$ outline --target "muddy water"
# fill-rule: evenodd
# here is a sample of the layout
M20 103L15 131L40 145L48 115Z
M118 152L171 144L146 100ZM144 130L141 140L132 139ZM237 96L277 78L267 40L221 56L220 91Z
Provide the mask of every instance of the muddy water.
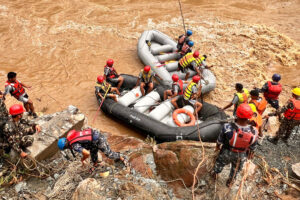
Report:
M4 83L8 71L17 71L18 79L32 86L32 90L27 90L29 95L33 100L38 111L49 113L60 110L71 104L80 108L88 117L91 125L116 134L123 134L140 137L136 131L111 119L100 112L94 124L91 124L92 119L95 115L98 106L94 95L94 85L96 76L103 73L103 67L107 58L114 58L115 66L119 73L137 74L143 66L137 56L136 47L138 38L143 30L156 28L168 34L174 38L182 32L181 20L177 1L113 0L48 0L6 1L0 0L0 82ZM299 76L300 4L298 0L290 1L272 0L262 1L188 0L182 0L184 14L187 27L193 29L195 33L193 37L199 50L209 55L209 62L216 66L213 70L217 76L218 84L216 91L205 98L210 101L222 106L231 98L233 83L238 81L250 86L259 86L269 77L271 72L280 70L283 75L286 86L285 91L286 96L291 86L295 86L300 84ZM8 106L17 101L9 97L7 101Z

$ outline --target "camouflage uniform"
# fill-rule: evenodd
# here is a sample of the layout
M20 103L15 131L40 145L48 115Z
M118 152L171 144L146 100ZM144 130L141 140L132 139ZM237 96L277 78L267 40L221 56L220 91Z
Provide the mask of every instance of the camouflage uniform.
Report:
M0 99L0 131L2 131L2 128L6 122L8 120L9 116L6 106L3 99L1 97Z
M96 130L92 130L93 135L92 140L93 141L82 141L72 144L72 149L76 151L77 152L81 153L83 149L85 149L90 150L90 151L92 162L96 163L98 160L98 150L100 150L109 158L115 160L120 160L120 153L112 151L110 148L109 144L107 142L106 137Z
M231 123L227 123L226 125L225 123L222 131L218 138L217 142L218 144L222 144L222 148L219 154L214 167L214 171L216 174L220 173L223 169L225 165L227 165L231 163L231 168L229 176L229 179L233 180L243 167L243 165L247 158L247 152L233 152L229 144L230 139L233 137L233 133L234 129L233 125ZM254 134L252 135L257 135L258 133L257 129L253 128L249 125L245 127L241 127L236 124L236 126L237 126L245 132L250 132L250 131ZM257 143L257 139L249 148L252 151L254 151Z
M9 119L5 125L4 126L3 130L4 136L8 143L16 152L20 153L23 151L25 151L26 147L31 146L34 140L33 136L30 136L35 133L35 127L36 125L28 120L28 119L23 118L18 122L14 122L13 119Z

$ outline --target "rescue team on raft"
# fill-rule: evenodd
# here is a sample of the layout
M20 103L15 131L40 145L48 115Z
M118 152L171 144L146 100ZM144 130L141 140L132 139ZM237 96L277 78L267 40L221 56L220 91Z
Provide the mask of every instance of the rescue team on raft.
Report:
M235 122L226 123L217 141L216 151L220 151L212 174L216 178L217 174L221 172L224 166L231 163L231 171L226 185L229 186L233 183L237 174L241 170L246 159L251 159L259 138L262 137L262 124L263 118L267 119L271 116L278 116L281 123L275 137L268 140L276 144L281 137L286 143L293 129L293 128L300 125L300 87L292 89L292 98L288 101L286 105L280 108L278 98L282 90L282 86L279 82L282 77L278 74L274 74L271 81L267 81L261 89L254 88L250 92L239 83L235 85L236 92L231 103L222 108L225 110L234 105L234 109L233 114L236 118ZM24 110L22 105L16 104L10 107L8 112L4 102L5 96L9 93L24 105L26 111L35 118L37 117L34 108L33 103L25 92L25 88L32 88L16 79L17 75L15 72L8 72L7 77L4 94L0 90L0 121L1 145L7 154L12 149L19 153L22 158L27 157L26 147L32 145L33 139L32 134L40 132L41 128L37 125L31 122L23 116ZM188 30L184 35L179 36L177 48L181 56L178 66L178 71L187 72L188 67L197 72L184 91L183 86L189 75L185 76L185 80L180 80L177 74L173 74L172 78L173 82L171 89L164 92L164 100L170 99L175 108L178 108L178 102L181 105L191 105L195 107L195 114L201 110L202 104L196 100L201 94L201 85L199 83L203 69L213 67L206 65L206 55L199 57L199 51L192 52L192 48L194 44L189 38L192 34L192 30ZM66 138L59 139L58 146L60 150L70 149L73 154L74 151L82 154L81 162L85 166L85 160L90 156L94 165L93 169L99 164L97 151L102 151L108 158L118 161L122 161L127 167L127 161L125 156L111 150L105 137L98 131L94 129L88 129L80 131L72 130L68 133ZM114 66L114 60L108 59L104 68L104 76L97 76L96 93L104 100L105 96L113 99L117 102L117 95L120 95L120 88L123 84L124 78L118 74ZM136 86L141 88L142 95L145 95L153 90L153 80L155 75L151 70L150 66L145 66L139 75ZM262 117L268 103L277 111ZM112 87L113 83L117 87ZM281 117L282 112L285 115ZM259 95L263 92L263 96Z

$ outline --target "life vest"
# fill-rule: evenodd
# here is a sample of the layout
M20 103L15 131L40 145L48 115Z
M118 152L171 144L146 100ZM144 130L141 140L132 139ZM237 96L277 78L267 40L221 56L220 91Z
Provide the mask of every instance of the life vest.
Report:
M143 69L141 70L143 81L144 79L145 83L149 83L150 80L152 75L152 70L150 70L147 74L143 72L145 71Z
M77 131L69 135L68 133L67 138L67 139L70 145L71 145L76 142L83 141L92 141L92 129L87 129L83 131Z
M181 55L185 55L187 53L189 53L187 52L191 49L190 48L187 43L184 43L180 53Z
M186 35L181 35L180 37L179 35L178 44L182 45L185 41L186 39Z
M194 82L192 80L186 88L184 92L184 99L186 100L190 100L191 98L192 92L192 88L193 86L197 86L198 89L198 85Z
M6 81L5 87L9 86L9 85L13 87L14 89L13 93L12 91L11 94L11 95L15 97L16 99L20 99L18 98L25 93L25 90L21 84L17 79L14 83L12 83L8 81Z
M203 55L201 58L197 57L199 58L195 58L195 60L197 64L197 66L201 66L202 62L206 59L205 58Z
M297 100L293 98L294 99L289 100L293 103L294 108L292 109L290 109L286 110L284 114L285 118L299 121L300 119L300 100Z
M114 67L110 67L106 65L105 64L104 68L108 68L110 71L109 75L108 73L108 78L114 78L118 75L117 74L115 70Z
M104 80L103 83L99 83L97 82L95 86L98 87L100 87L105 93L107 91L110 86L111 85Z
M257 129L260 130L258 129L262 126L263 122L262 116L258 113L256 111L256 115L258 116L254 117L254 116L249 120L254 122Z
M274 99L274 100L278 99L278 97L282 90L282 87L280 83L277 84L279 85L273 85L271 82L271 81L266 82L268 83L268 91L264 93L264 97L267 99Z
M183 93L183 82L184 81L180 80L177 82L173 82L173 85L178 85L180 89L179 90L178 95L182 95Z
M249 103L251 103L255 105L257 110L260 115L262 115L266 108L267 104L268 103L264 97L261 97L261 101L256 101L258 100L251 99Z
M231 149L231 151L240 153L243 152L247 151L252 144L257 140L257 135L253 127L251 125L250 128L250 132L246 132L239 128L236 124L232 123L233 129L233 135L231 139L229 141L229 145Z
M250 95L248 90L247 89L243 89L244 92L242 93L238 93L240 92L235 93L238 97L239 98L238 105L242 104L243 103L248 103L248 99L249 95Z
M182 68L184 68L190 65L195 59L193 56L193 53L187 53L184 57L179 60L179 63Z

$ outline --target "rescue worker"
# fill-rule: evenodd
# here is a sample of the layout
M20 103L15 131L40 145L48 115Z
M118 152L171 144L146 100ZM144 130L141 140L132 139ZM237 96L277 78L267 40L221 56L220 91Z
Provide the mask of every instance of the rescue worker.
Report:
M233 105L234 105L234 109L233 114L235 117L236 111L237 109L240 104L244 103L248 103L249 93L247 89L243 88L243 85L240 83L236 83L235 88L237 92L234 95L234 97L232 101L228 105L223 108L223 110L225 110Z
M154 73L152 71L150 66L145 66L143 70L142 69L138 77L138 79L136 85L137 86L135 87L140 86L140 89L143 96L145 95L145 87L147 87L147 93L150 93L153 89L154 85L153 83L153 79Z
M202 86L198 86L198 84L201 78L199 75L194 75L196 76L193 76L192 80L188 85L185 90L184 89L183 95L177 96L177 97L172 99L171 102L173 106L177 109L179 108L178 104L182 105L182 107L186 105L190 105L194 107L195 109L194 115L195 114L196 116L196 111L198 114L202 107L202 104L196 99L201 96L201 92Z
M197 51L195 51L195 53L198 52L198 57L196 58L195 59L197 66L198 70L202 73L204 69L209 69L213 67L213 65L208 66L206 62L207 57L208 56L204 55L201 57L199 57L199 52Z
M114 87L111 87L111 84L110 84L105 81L103 76L98 76L97 78L97 82L95 87L96 89L97 94L99 95L103 102L104 98L105 97L101 94L106 94L107 97L112 98L116 103L117 101L117 97L114 93L113 95L114 92L120 95L120 93L118 89Z
M8 80L6 82L5 87L5 91L3 95L4 100L5 98L5 96L9 93L19 101L23 103L25 108L27 112L35 118L37 117L37 113L36 115L34 108L33 103L29 98L27 93L26 93L24 88L31 88L31 86L29 86L23 83L16 79L17 75L15 72L9 72L7 75Z
M172 87L172 89L164 91L164 100L171 98L173 98L177 96L178 95L182 95L183 93L183 81L181 80L179 80L179 76L177 74L173 74L172 77L173 82Z
M263 121L262 117L258 112L256 106L253 104L249 104L249 105L251 108L253 112L253 115L251 119L250 118L250 122L249 124L256 128L258 131L259 137L262 137L263 136L262 129Z
M27 119L23 117L24 110L22 105L18 104L15 104L9 108L9 112L12 118L7 121L3 129L4 137L7 141L10 147L14 149L23 158L27 156L26 150L26 146L27 147L31 146L34 140L32 136L35 132L39 133L41 129L40 126L35 124L31 122Z
M268 140L276 144L281 137L284 142L288 140L292 132L292 131L295 127L300 125L300 89L299 87L292 89L292 97L287 103L287 104L280 109L273 113L268 114L268 116L273 116L278 115L280 119L281 118L280 114L284 113L284 116L282 120L280 120L281 122L280 126L274 138L268 138Z
M120 153L112 151L109 145L105 136L103 135L98 131L94 129L86 129L82 131L70 130L66 138L61 138L58 142L58 146L60 150L70 149L73 155L75 156L73 150L77 152L82 154L82 156L81 160L83 167L85 164L85 160L90 156L91 156L91 160L95 166L93 167L97 167L99 163L98 158L98 152L99 150L103 152L107 157L116 161L117 161L121 160L127 167L127 161ZM90 169L93 171L94 169L95 168Z
M118 74L114 67L113 68L114 61L112 59L108 59L105 66L104 67L104 80L105 80L113 84L117 84L117 89L120 90L120 88L122 85L124 81L124 78Z
M177 71L179 71L179 69L182 73L186 73L185 80L187 80L190 74L191 73L187 70L190 69L197 72L198 75L201 75L201 73L197 66L196 59L197 58L199 57L199 52L197 51L193 52L195 53L189 52L191 53L188 53L180 59L178 63L178 67Z
M186 43L184 43L182 48L180 52L180 58L181 58L187 54L188 53L192 52L192 47L194 46L194 42L190 40L191 41L189 41Z
M217 140L216 151L220 151L215 164L213 172L213 176L217 179L217 174L221 173L225 165L231 164L231 168L229 176L225 186L230 187L234 183L236 176L240 171L243 167L245 160L253 158L254 151L257 144L257 129L248 124L248 120L252 118L253 112L248 104L244 103L238 107L236 112L237 116L236 122L232 123L228 123L224 124L222 131Z
M278 74L273 74L272 79L272 81L269 81L266 83L264 85L260 90L260 92L264 93L264 96L269 104L274 108L277 110L279 107L279 103L278 98L282 90L282 87L280 83L278 82L281 80L281 76Z
M0 92L0 145L1 143L0 147L1 147L6 150L6 141L4 140L3 129L4 126L9 118L9 115L5 104L3 99L3 95L1 91Z
M261 115L262 115L266 108L267 104L268 103L264 97L260 97L259 95L259 91L255 89L253 90L251 90L250 93L251 98L249 102L249 104L251 104L255 105L257 112Z
M189 38L192 34L192 31L191 30L187 30L186 34L183 34L179 36L177 46L178 52L179 52L181 51L184 44L189 42L190 41Z

